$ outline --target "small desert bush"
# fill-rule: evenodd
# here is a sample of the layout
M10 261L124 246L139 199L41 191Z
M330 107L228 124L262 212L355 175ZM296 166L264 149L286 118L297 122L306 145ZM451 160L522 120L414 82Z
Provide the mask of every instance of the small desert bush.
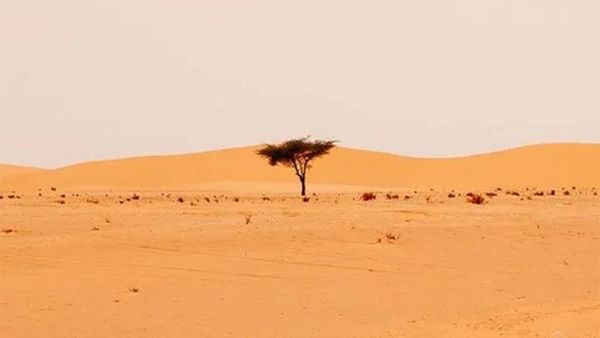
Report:
M449 193L448 196L448 198L454 198L457 196L453 193Z
M376 200L377 196L372 192L366 192L361 195L360 200L365 201L369 201Z
M308 197L304 197L303 196L302 201L306 203L310 201L310 198Z
M397 194L392 194L388 193L387 195L386 193L386 199L391 200L397 200L399 199L399 195Z
M570 195L570 191L569 190L565 190L563 193L563 195L568 196Z
M497 195L497 193L493 192L487 192L486 195L490 198L496 197Z
M98 199L90 197L91 198L87 198L86 201L87 203L98 204L101 202Z
M131 200L140 200L140 196L136 194L133 194L132 198L131 196Z
M180 203L184 203L185 201L186 200L182 197L178 197L177 201Z
M470 193L469 192L466 196L466 198L468 203L477 204L479 205L484 203L485 199L484 197L478 194Z
M542 191L536 191L538 192L534 192L534 196L544 196L544 192Z

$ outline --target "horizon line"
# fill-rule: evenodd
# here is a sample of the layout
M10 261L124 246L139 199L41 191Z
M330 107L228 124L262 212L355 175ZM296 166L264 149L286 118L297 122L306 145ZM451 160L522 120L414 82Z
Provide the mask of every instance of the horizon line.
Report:
M0 162L0 165L30 169L52 171L86 164L126 160L131 160L147 158L174 157L181 156L185 156L210 153L249 148L255 148L268 143L263 143L259 144L245 145L238 146L219 148L209 150L189 152L133 155L100 159L94 159L71 163L51 168ZM506 147L485 152L454 156L414 156L384 151L356 147L336 146L336 148L375 153L392 156L396 156L413 159L426 160L443 160L467 158L483 156L515 150L526 148L553 145L596 145L600 146L600 142L547 142L545 143L532 143L510 147Z

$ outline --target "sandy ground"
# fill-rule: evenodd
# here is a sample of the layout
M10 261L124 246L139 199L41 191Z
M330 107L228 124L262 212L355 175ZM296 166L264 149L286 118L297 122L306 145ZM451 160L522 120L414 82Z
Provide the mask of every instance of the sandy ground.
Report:
M272 194L265 200L261 195L195 191L165 193L138 190L141 199L126 201L134 192L80 192L48 191L0 200L0 337L27 337L463 337L600 337L600 199L590 190L579 189L564 197L560 189L557 196L532 196L532 191L522 191L520 197L500 193L483 205L467 204L463 195L450 200L447 191L397 191L400 200L387 200L382 192L374 202L358 201L359 192L321 193L306 203L291 194Z

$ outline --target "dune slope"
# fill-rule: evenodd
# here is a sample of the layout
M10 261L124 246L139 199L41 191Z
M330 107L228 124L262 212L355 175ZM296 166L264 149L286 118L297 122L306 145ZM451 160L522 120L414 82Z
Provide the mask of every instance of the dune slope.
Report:
M44 169L30 167L13 165L5 164L0 164L0 179L7 178L5 177L11 176L27 174L35 173L39 173L45 171Z
M316 162L313 169L309 174L309 183L337 184L397 188L465 188L515 187L532 186L542 187L579 186L600 186L600 144L545 144L525 147L476 156L442 159L409 158L390 154L343 148L336 148L331 155ZM84 163L53 170L8 177L0 180L0 189L34 189L51 185L63 188L75 188L146 189L171 187L192 188L215 182L296 182L290 168L271 167L262 159L255 155L256 146L193 154L134 158Z

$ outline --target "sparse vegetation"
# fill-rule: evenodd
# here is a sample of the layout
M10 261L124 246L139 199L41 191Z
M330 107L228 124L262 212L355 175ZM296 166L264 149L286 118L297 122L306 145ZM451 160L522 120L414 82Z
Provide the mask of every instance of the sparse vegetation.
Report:
M457 196L453 193L449 193L448 196L448 198L454 198Z
M250 215L246 215L245 218L245 224L248 225L251 223L253 215L252 217L251 213Z
M312 161L329 153L331 149L335 147L336 141L324 140L319 140L311 141L309 137L305 137L287 141L277 145L268 144L258 150L257 154L267 159L272 167L280 164L284 166L293 168L301 184L301 195L306 196L306 184L307 172L311 167Z
M480 205L484 203L485 202L485 198L482 196L478 194L473 193L469 193L466 195L466 199L468 203Z
M371 201L376 200L377 196L375 193L371 192L366 192L362 194L360 198L361 201Z
M180 203L184 203L185 201L186 200L182 197L178 197L177 201Z
M377 242L380 243L381 243L384 241L391 244L392 243L394 243L397 239L398 241L398 236L395 235L390 232L383 234L383 237L379 238L378 238Z
M388 193L387 195L386 193L386 199L391 200L397 200L399 199L399 195L397 194L392 194Z
M310 201L310 198L305 196L305 197L302 198L302 201L306 203Z
M129 288L129 291L133 293L137 293L141 290L140 289L136 287L133 287Z

